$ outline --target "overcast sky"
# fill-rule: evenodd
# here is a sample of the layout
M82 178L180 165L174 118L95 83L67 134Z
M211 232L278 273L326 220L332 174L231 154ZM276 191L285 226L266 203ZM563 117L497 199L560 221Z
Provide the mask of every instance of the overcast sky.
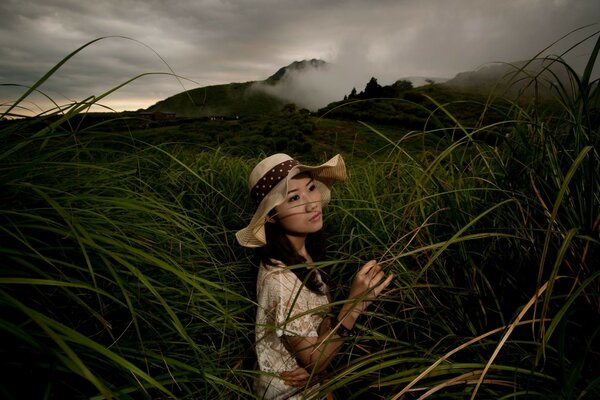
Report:
M0 0L0 84L32 85L60 60L85 43L104 36L124 36L106 38L87 47L70 60L39 89L59 103L98 95L140 74L173 72L186 78L180 82L168 75L145 76L111 94L102 103L116 110L145 108L164 98L188 89L217 84L263 80L283 66L297 60L319 58L333 65L326 77L308 77L302 84L303 93L312 93L315 102L339 99L354 87L361 91L372 75L383 85L408 77L448 78L491 62L529 59L568 33L587 25L596 24L569 36L550 48L546 53L559 54L582 39L600 30L600 0L197 0ZM569 53L569 62L576 67L586 61L594 42L588 40L588 45L579 47ZM24 89L0 85L0 100L3 105L16 99ZM32 96L31 101L21 104L34 110L45 107L42 100Z

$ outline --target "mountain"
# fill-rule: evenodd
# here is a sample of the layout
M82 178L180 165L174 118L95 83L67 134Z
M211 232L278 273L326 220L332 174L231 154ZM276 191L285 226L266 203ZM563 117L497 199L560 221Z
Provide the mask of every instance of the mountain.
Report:
M180 93L158 102L145 111L152 112L173 112L179 117L217 117L244 115L270 114L278 111L287 103L279 98L254 88L254 82L246 82L244 83L234 83L210 86L190 90Z
M293 103L300 107L316 110L341 100L343 94L338 98L330 87L332 82L329 75L321 72L328 71L329 64L322 60L312 59L292 62L264 80L209 86L185 91L158 102L144 111L174 113L179 117L228 117L248 115L268 115L278 113L286 104ZM413 83L413 87L426 86L431 83L439 84L453 91L487 95L493 90L501 96L514 97L525 94L525 100L534 93L540 98L550 98L551 92L546 82L558 78L565 82L567 78L563 67L557 63L553 64L546 60L535 60L510 63L490 64L472 71L459 73L452 79L417 77L403 78ZM531 85L531 76L538 76L538 86Z
M290 101L283 98L276 93L265 89L273 86L282 81L293 72L304 72L325 67L327 62L317 59L297 61L281 68L274 74L262 81L251 81L243 83L234 83L210 86L190 90L180 93L158 102L147 109L146 112L173 112L179 117L211 117L215 116L226 117L244 115L261 115L277 113Z
M288 77L291 73L298 72L304 72L312 69L316 70L321 69L327 66L327 64L325 61L317 59L313 59L309 60L295 61L287 66L281 68L274 74L265 80L266 83L275 83L280 81L284 78L287 73Z
M462 72L442 84L452 89L489 95L492 90L496 94L510 97L523 96L527 99L534 94L543 99L548 99L552 97L552 91L550 87L550 82L555 83L559 81L563 83L568 82L568 75L565 68L562 64L545 59L528 60L509 63L496 63L487 65L472 71Z

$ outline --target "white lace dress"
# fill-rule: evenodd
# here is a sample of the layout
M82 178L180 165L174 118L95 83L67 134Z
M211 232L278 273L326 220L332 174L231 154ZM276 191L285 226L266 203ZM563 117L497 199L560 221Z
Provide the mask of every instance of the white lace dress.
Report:
M259 398L266 399L299 399L303 398L296 388L286 385L283 380L278 378L278 374L284 371L290 371L299 367L295 357L287 350L282 341L282 335L310 337L318 335L318 328L322 321L323 315L327 313L329 302L327 296L314 293L304 286L294 273L281 262L274 261L273 265L265 265L261 263L258 274L257 287L257 294L258 306L256 320L256 343L255 347L259 366L261 372L259 378L255 382L255 391Z

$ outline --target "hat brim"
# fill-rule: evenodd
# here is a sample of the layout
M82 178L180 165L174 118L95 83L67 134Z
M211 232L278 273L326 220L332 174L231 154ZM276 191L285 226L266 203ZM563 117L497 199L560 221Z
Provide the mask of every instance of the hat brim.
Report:
M271 210L284 202L287 196L289 180L300 173L309 172L314 180L317 188L321 194L321 200L323 207L329 203L331 196L330 189L334 182L347 180L346 168L343 158L338 154L326 162L318 166L311 166L299 164L294 167L289 171L288 175L272 188L259 204L248 226L236 232L236 238L241 246L252 248L261 247L266 245L266 239L265 224L267 216Z

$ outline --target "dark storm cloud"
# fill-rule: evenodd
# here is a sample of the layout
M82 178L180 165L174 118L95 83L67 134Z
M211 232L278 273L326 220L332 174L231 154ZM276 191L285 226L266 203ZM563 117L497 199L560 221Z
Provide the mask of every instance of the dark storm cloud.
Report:
M309 94L313 103L338 99L355 86L361 90L372 75L384 85L405 77L419 76L449 78L460 72L494 61L513 61L530 58L562 36L578 28L600 22L600 8L595 0L392 0L308 1L280 0L188 0L178 1L156 0L96 0L89 2L69 0L5 0L0 3L0 82L30 85L70 52L87 42L100 37L117 35L135 39L109 38L93 44L74 57L41 88L53 96L80 99L101 93L137 75L149 72L170 72L160 57L177 73L189 79L182 81L186 88L225 83L265 79L279 68L295 60L321 58L332 64L325 74L309 74L284 89L293 100ZM183 90L180 83L168 76L149 76L141 79L110 96L110 102L114 107L132 109L143 107ZM549 53L558 54L587 34L597 31L600 27L596 25L572 36L550 49ZM591 44L570 53L574 62L582 63L589 54ZM19 93L0 87L0 98L4 104Z

